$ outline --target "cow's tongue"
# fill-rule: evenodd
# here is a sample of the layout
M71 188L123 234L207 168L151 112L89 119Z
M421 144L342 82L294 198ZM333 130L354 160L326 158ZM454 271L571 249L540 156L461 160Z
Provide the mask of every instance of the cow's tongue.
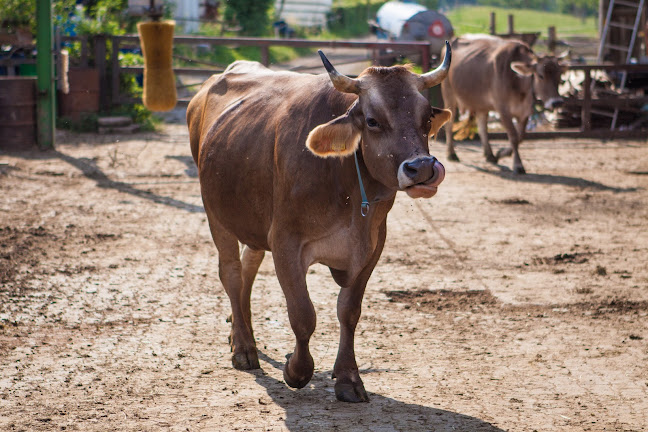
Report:
M431 198L436 194L439 184L444 180L445 174L445 170L442 164L437 161L434 166L434 174L431 179L425 182L411 186L405 189L405 191L411 198Z

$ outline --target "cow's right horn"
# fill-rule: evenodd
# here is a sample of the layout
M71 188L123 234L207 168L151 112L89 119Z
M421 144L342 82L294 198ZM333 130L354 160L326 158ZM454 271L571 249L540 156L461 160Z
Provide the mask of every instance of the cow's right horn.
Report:
M336 70L321 50L318 50L318 54L319 54L333 84L336 89L341 92L347 93L351 93L360 94L360 88L357 80L348 77L336 71Z
M446 77L448 73L450 66L452 54L450 44L445 40L446 48L444 59L442 64L434 70L421 75L420 76L420 90L428 89L437 85L441 83Z

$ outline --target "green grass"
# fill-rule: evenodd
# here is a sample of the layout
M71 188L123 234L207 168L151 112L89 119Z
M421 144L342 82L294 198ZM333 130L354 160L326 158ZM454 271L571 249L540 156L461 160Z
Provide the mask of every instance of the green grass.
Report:
M198 52L193 46L181 44L176 44L174 47L174 53L187 58L197 59L219 65L224 67L237 60L242 60L261 61L261 51L259 47L245 46L235 48L219 45L213 45L206 51ZM269 57L270 63L282 63L309 53L313 50L305 48L298 48L283 46L271 46L269 49ZM220 30L220 26L212 24L203 24L198 34L206 36L221 36ZM186 61L175 59L174 66L196 66L200 67L203 65L196 65ZM226 33L224 37L240 37L233 33ZM273 37L271 34L264 37Z
M519 33L534 32L541 32L542 37L546 37L548 26L555 26L558 38L576 35L580 36L597 37L597 25L594 17L589 17L584 20L568 15L534 10L516 9L508 9L486 6L465 6L449 11L445 14L453 25L456 35L460 35L468 33L489 33L490 12L496 12L496 33L504 33L508 32L508 15L512 14L514 18L514 30Z

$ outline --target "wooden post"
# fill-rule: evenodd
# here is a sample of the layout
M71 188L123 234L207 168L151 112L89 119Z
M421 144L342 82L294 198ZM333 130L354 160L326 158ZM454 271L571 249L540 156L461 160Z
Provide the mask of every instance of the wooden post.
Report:
M120 73L119 50L121 40L117 37L113 37L112 40L111 71L111 77L112 85L110 97L110 107L120 103L121 96L120 93Z
M99 74L100 89L99 94L99 105L101 110L105 110L109 108L108 93L107 94L108 84L106 81L106 35L97 35L94 37L95 51L95 66L98 70Z
M508 34L510 35L514 34L514 16L511 14L509 14L508 17Z
M86 36L82 36L80 39L81 47L81 53L80 66L83 67L88 67L88 40Z
M591 70L589 69L584 70L585 77L583 85L583 103L581 115L581 131L591 131L591 108L592 104L591 93Z
M430 47L429 45L427 46L421 47L421 54L422 58L421 63L422 73L427 73L430 69Z
M269 66L270 62L269 51L269 47L267 46L261 46L261 62L265 67Z
M644 27L644 41L645 51L645 55L648 56L648 18Z
M490 12L490 18L489 31L491 35L495 35L496 33L496 16L495 12Z
M557 42L556 35L556 30L555 26L551 26L549 27L548 28L548 47L549 51L553 54L555 54L556 46Z

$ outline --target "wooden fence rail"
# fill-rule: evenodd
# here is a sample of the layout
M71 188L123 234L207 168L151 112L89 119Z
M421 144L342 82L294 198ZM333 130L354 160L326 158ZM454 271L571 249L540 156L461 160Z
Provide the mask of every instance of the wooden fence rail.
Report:
M527 132L526 139L540 139L566 137L599 138L603 139L648 137L647 128L632 130L612 130L592 127L591 120L592 108L596 106L604 106L608 108L622 107L648 101L648 97L630 97L594 98L591 91L592 71L599 70L609 72L648 73L648 65L634 64L623 65L613 64L601 64L597 65L572 65L568 68L573 71L579 70L584 72L583 94L581 98L566 98L566 104L581 107L581 129L561 130L542 132ZM261 62L268 67L270 61L269 47L274 46L305 47L322 49L331 48L353 48L371 50L374 63L379 59L381 51L389 50L414 52L421 55L421 65L424 73L431 68L430 44L426 42L372 42L325 40L248 38L232 38L193 36L176 36L173 44L200 45L221 45L233 47L254 46L261 50ZM142 73L143 67L126 67L119 64L118 57L121 47L127 44L139 46L139 37L134 35L95 38L93 42L95 58L95 66L99 68L102 84L101 105L104 109L116 105L132 101L131 97L121 95L119 89L120 75L126 73ZM176 73L190 75L201 75L212 74L218 71L213 68L173 68ZM82 42L82 58L87 64L88 52L88 41L82 38L66 37L62 40ZM107 79L106 49L108 40L112 40L112 52L109 60L112 80L109 86ZM507 134L495 132L488 135L495 139L505 139Z
M431 43L423 41L399 42L371 42L328 40L284 39L254 38L232 38L197 36L175 36L173 44L196 45L208 45L236 47L247 46L259 47L261 54L261 63L266 66L270 65L269 47L274 46L285 46L297 48L316 48L320 49L333 48L351 48L372 50L372 62L375 64L380 56L380 52L391 49L400 52L414 53L421 56L421 65L423 73L429 71L431 66ZM123 67L113 59L118 59L119 51L124 44L139 45L139 37L132 35L126 36L116 36L112 38L112 91L114 104L124 103L125 99L119 92L119 76L123 73L141 73L142 67ZM198 75L212 74L219 71L212 68L173 68L177 74ZM179 103L187 103L182 99Z

